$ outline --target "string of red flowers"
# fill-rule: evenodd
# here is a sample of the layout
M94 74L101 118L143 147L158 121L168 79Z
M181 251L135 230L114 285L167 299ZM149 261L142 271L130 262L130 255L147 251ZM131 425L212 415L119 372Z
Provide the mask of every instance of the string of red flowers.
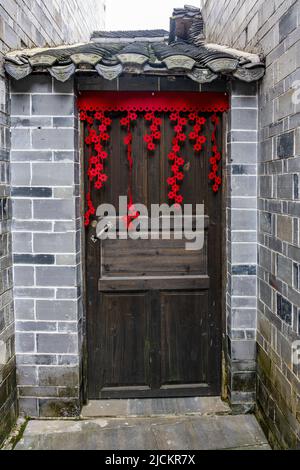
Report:
M167 183L170 188L168 195L169 200L174 202L180 205L183 203L183 197L180 193L180 183L182 183L184 179L184 175L183 168L185 164L184 157L180 156L181 146L186 140L186 136L184 132L184 128L188 122L186 118L180 116L180 112L173 112L170 116L170 121L175 125L174 129L175 133L172 143L172 151L169 153L168 158L172 164L171 169L173 175L167 179Z
M124 143L127 147L127 158L129 170L128 183L128 211L127 215L124 220L127 229L130 229L132 222L139 217L139 213L135 209L133 201L132 175L133 166L132 141L133 141L132 126L138 119L137 113L132 111L128 111L127 116L121 119L120 123L122 127L127 128L127 134L124 139Z
M194 147L195 152L199 155L202 150L203 146L207 140L205 136L201 134L203 127L204 126L206 122L206 118L202 117L201 117L196 113L190 113L189 116L189 121L194 123L193 127L193 131L189 135L189 139L194 142L195 142Z
M146 113L144 119L145 117L146 122L150 124L150 129L151 133L147 134L144 136L144 140L147 144L147 147L150 152L154 152L156 150L156 146L158 142L161 138L161 133L160 129L161 123L162 121L160 117L156 117L154 111L152 112Z
M219 166L221 159L221 154L218 149L217 142L217 138L216 134L218 126L220 120L217 114L215 112L211 118L212 123L214 124L214 128L211 139L212 143L212 149L213 155L210 159L211 169L212 170L209 176L209 180L213 182L213 186L212 188L215 193L217 193L222 183L222 180L220 176L218 176Z
M92 151L90 153L88 164L89 191L87 195L87 204L88 208L85 214L85 226L89 225L91 216L95 214L95 208L92 202L91 195L91 190L92 186L99 191L103 186L103 184L107 182L108 178L104 171L104 163L108 156L108 154L104 147L110 139L110 136L108 130L112 123L110 118L105 116L104 112L96 112L93 117L89 116L86 112L80 112L80 120L88 124L88 134L84 142L89 146ZM92 127L95 121L99 122L98 128L99 134L95 128ZM92 154L94 150L96 153Z

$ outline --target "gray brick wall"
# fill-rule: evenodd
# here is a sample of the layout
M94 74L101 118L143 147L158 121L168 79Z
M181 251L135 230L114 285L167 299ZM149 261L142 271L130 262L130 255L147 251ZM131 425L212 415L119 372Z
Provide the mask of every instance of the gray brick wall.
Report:
M227 220L227 288L226 297L228 361L228 391L231 404L236 411L249 411L253 409L255 401L256 339L257 315L256 309L257 297L257 198L256 194L257 180L257 139L258 101L256 85L246 85L235 80L230 86L230 109L228 126L226 174L227 182L227 206L226 210Z
M300 78L300 0L229 0L225 2L205 0L204 15L208 39L252 52L262 52L266 57L266 75L259 88L259 142L258 165L258 265L257 346L258 350L257 389L258 413L267 432L275 445L287 448L296 448L300 441L299 413L300 409L300 367L292 364L292 347L295 340L299 340L300 330L300 321L299 317L300 301L299 267L300 261L299 217L300 213L299 191L300 153L300 104L292 104L293 83Z
M67 82L57 93L53 79L49 76L37 75L30 78L30 87L26 81L11 82L12 125L11 161L12 231L13 264L16 334L17 379L20 411L29 416L68 416L77 415L80 408L80 397L82 334L81 241L79 145L78 140L78 124L73 81ZM18 120L20 109L25 110L22 119Z
M9 151L10 147L8 87L3 68L3 57L6 52L16 48L63 44L88 40L91 32L104 27L104 0L0 0L0 443L9 430L17 415L16 396L14 320L12 288L11 219ZM36 257L30 251L30 246L40 242L30 239L24 232L29 231L34 227L36 231L45 230L63 231L57 224L46 221L35 223L33 219L34 211L42 211L42 203L36 202L35 207L28 196L44 198L49 193L50 189L34 188L35 196L28 188L28 175L32 173L32 178L37 182L42 169L38 162L31 171L30 163L36 153L23 152L24 145L30 148L30 143L24 144L23 138L34 132L26 129L38 122L43 126L55 126L53 133L61 134L61 122L51 118L41 117L42 106L47 106L47 101L40 105L40 109L34 108L30 121L26 118L32 112L28 94L25 99L21 96L16 97L12 105L12 126L17 129L13 139L13 145L21 150L14 152L13 185L18 188L14 194L18 200L15 205L15 214L21 221L15 224L20 233L15 235L14 241L17 255L17 263L26 265L27 285L32 275L32 268L26 264L52 263L52 255ZM61 182L63 187L70 184L70 180L66 181L63 175L74 158L68 159L60 152L54 155L45 149L39 152L39 162L48 162L52 159L65 162L61 169ZM34 301L28 300L24 297L16 300L16 310L22 310L27 320L34 318ZM72 128L63 131L73 139L74 118L65 119L65 112L69 113L73 96L68 96L65 103L66 111L61 110L65 124ZM37 91L44 93L48 91L52 92L52 85L47 78L42 78L37 84ZM24 348L30 349L33 335L29 333L19 338L17 347L24 343ZM22 271L17 269L15 273L17 284L22 284ZM32 138L39 139L41 147L44 141L41 133L36 133ZM17 132L20 123L27 124L25 131ZM61 288L57 293L58 298L68 295ZM55 261L66 264L57 253ZM53 194L57 195L62 188L51 189ZM27 403L34 408L34 400L29 399ZM39 186L52 185L44 180ZM39 292L47 295L46 288ZM69 143L69 147L74 148L74 143ZM22 166L27 161L28 167Z

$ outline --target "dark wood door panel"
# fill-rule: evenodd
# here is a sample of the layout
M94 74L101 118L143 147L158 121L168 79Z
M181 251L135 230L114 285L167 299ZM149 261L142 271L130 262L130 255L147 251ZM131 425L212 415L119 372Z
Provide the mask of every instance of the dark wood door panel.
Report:
M101 389L106 390L125 387L145 387L147 390L150 386L149 366L150 362L150 319L149 300L146 293L102 293L98 320L101 325L99 341L99 366L98 373L101 378L99 386L99 394Z
M208 357L208 292L161 292L161 378L162 386L176 385L207 385Z

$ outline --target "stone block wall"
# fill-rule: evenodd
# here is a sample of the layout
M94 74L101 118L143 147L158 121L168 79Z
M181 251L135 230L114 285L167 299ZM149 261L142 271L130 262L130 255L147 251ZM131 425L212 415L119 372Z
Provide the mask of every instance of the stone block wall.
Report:
M80 409L82 332L83 315L81 281L81 244L80 175L78 131L78 122L73 79L63 85L45 74L32 76L28 79L11 82L11 175L13 264L18 395L20 411L27 416L68 416L77 415Z
M12 288L11 222L10 181L9 154L10 144L9 119L10 107L8 96L8 86L3 67L3 56L10 50L31 47L63 44L88 40L92 30L104 28L105 0L57 0L53 1L43 0L0 0L0 7L0 443L8 432L17 415L16 396L14 319ZM28 98L26 103L20 104L16 101L13 112L16 117L15 122L28 114ZM29 303L16 301L16 308L20 310L22 302L29 308ZM24 199L24 213L28 210L28 202ZM25 238L21 240L28 249L29 241ZM32 270L27 268L27 275L32 278ZM19 198L23 197L24 190L18 193ZM17 282L20 275L17 270L15 274ZM17 262L24 262L22 255ZM46 193L42 191L40 195L44 198ZM26 338L30 344L30 333ZM34 119L30 122L28 126L34 123ZM48 257L44 262L51 261ZM20 202L19 208L23 212ZM24 174L24 187L26 179Z
M234 410L238 412L247 412L253 410L255 403L256 377L256 338L257 316L256 308L257 300L257 201L256 189L257 185L257 139L258 101L256 84L249 86L235 80L230 86L230 107L227 140L227 160L226 164L227 188L226 208L227 222L226 230L227 242L227 257L228 261L227 274L226 310L227 314L228 374L227 384L230 401Z
M258 413L275 446L295 448L300 447L300 368L292 362L294 342L300 339L300 288L299 277L300 255L299 223L300 209L299 189L300 157L300 103L293 100L300 75L300 0L229 0L225 2L207 0L203 11L206 24L206 32L208 40L263 54L266 58L266 74L259 88L259 140L258 163L258 298L257 313L258 317L257 340L258 363L257 374L257 391Z

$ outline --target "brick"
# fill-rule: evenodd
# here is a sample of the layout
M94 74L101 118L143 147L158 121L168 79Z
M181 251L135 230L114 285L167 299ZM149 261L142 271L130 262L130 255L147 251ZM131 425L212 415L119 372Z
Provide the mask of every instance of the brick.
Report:
M21 162L50 161L52 160L52 151L44 151L28 150L18 151L12 150L11 153L11 161Z
M32 218L32 201L28 200L15 199L12 201L12 205L13 217L16 219L23 220Z
M18 287L29 286L33 286L34 284L34 269L33 267L23 266L15 266L14 269L14 285Z
M14 255L13 258L14 264L27 265L33 264L34 265L50 265L55 263L55 257L52 255L36 255L21 254L17 255Z
M29 187L13 187L11 191L11 196L13 197L34 198L51 198L52 196L52 189L50 188L36 187L37 188Z
M12 162L11 165L11 185L16 186L29 185L31 181L31 168L29 163L16 163Z
M38 74L33 76L31 75L21 80L17 80L11 79L11 93L48 93L52 91L52 82L53 80L51 76L46 74Z
M64 116L73 115L75 110L74 96L70 95L55 95L51 94L47 95L46 94L40 95L32 95L32 115Z
M33 200L33 210L34 218L42 220L69 220L74 218L75 214L75 205L73 200L69 199L69 200L65 199L65 200L58 199L56 200Z
M256 130L257 128L257 121L258 115L257 110L245 109L243 110L235 109L230 112L231 124L231 126L233 130Z
M61 321L72 321L77 320L78 315L76 302L69 300L36 300L36 315L38 320Z
M37 334L37 352L41 353L45 353L76 354L78 351L78 342L77 335L69 334L58 334L52 333L50 334Z
M32 166L32 185L45 186L66 186L74 184L74 167L72 164L60 163L34 163Z
M19 233L17 232L12 234L13 252L16 253L23 253L21 254L28 253L32 253L32 234L30 233L25 233L21 232Z
M277 140L277 154L278 158L288 158L293 156L294 154L294 132L289 132L279 136Z
M33 320L35 316L34 305L34 300L32 299L15 299L14 305L15 307L15 315L17 320Z
M236 210L232 210L231 215L231 229L235 231L238 230L253 230L255 231L257 227L257 212L255 211Z
M56 286L65 287L72 286L76 285L76 272L75 268L71 267L47 267L36 267L36 286Z
M254 341L232 341L231 343L232 347L231 354L232 360L247 360L249 361L255 359L256 355L256 342Z
M74 131L67 129L32 129L32 144L33 148L38 149L45 149L62 150L73 149L75 144L74 139ZM25 147L20 140L25 140L25 136L21 137L17 135L14 139L14 148L29 148ZM30 131L23 131L19 131L25 133ZM22 144L23 146L17 146ZM20 132L16 130L15 132Z
M16 333L16 353L27 353L34 352L35 350L35 338L33 333ZM32 384L36 383L34 381L33 383L31 377L28 383ZM30 375L32 372L32 367L30 370ZM26 367L25 371L29 370Z
M60 366L62 367L40 367L38 372L39 376L39 386L61 386L68 387L77 386L79 382L79 372L77 367L66 367Z
M297 11L293 8L292 8L280 19L279 24L279 39L281 43L297 26Z
M30 115L30 96L28 95L23 95L19 94L21 95L14 95L12 96L11 105L11 112L12 116L29 115Z
M293 239L293 219L290 217L283 216L279 215L277 215L277 237L281 239L280 240L292 243Z
M45 234L39 233L41 234L33 234L33 248L35 253L46 253L44 252L53 253L72 253L75 249L75 233L57 233Z
M26 150L31 148L31 133L30 129L12 129L11 134L11 145L14 150L22 149Z

